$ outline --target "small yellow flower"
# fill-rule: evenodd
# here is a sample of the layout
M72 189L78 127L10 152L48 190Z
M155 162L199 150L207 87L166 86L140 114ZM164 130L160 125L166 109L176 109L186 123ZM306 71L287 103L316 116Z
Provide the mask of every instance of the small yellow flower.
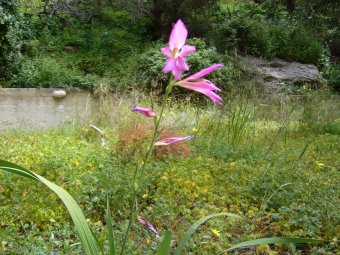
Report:
M77 159L75 162L75 166L78 167L79 165L79 161Z
M211 177L212 176L208 173L204 173L203 175L205 179L210 179Z
M192 128L193 133L194 132L197 132L199 130L196 128Z
M316 161L316 163L319 168L323 168L325 165L325 164L319 161Z
M207 193L209 191L205 188L201 188L200 191L202 193Z
M220 232L216 229L212 228L214 229L211 229L211 231L215 236L219 237L220 236Z
M93 168L93 164L92 163L88 163L87 168L89 169L87 170L92 170Z
M142 197L143 199L144 197L144 199L148 197L148 195L147 194L143 194Z
M151 242L150 239L146 238L144 241L146 245L150 245Z
M169 179L168 178L168 177L164 175L165 176L161 176L160 179L165 180Z

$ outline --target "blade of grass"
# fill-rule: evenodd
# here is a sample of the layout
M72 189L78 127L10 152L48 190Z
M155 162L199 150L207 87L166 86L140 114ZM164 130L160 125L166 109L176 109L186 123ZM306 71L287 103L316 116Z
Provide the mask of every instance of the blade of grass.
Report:
M53 183L49 181L43 177L33 172L13 163L4 160L0 160L0 169L1 169L35 180L39 180L52 190L62 200L68 211L75 225L79 235L85 254L89 255L93 255L104 254L99 244L97 239L92 232L81 209L77 203L69 193L62 188Z
M292 244L307 243L312 243L323 242L326 240L315 239L305 238L285 237L274 237L270 238L264 238L256 239L240 243L233 246L217 254L222 254L226 252L241 248L258 245L267 244L289 244L294 243Z
M4 170L17 174L21 176L35 180L38 180L38 178L28 170L20 166L10 162L2 160L0 160L0 167Z
M163 239L161 244L160 249L157 255L169 255L170 250L171 246L171 242L172 234L169 230L165 235Z
M113 233L112 219L110 210L109 197L107 194L107 202L106 217L106 221L108 229L108 233L109 249L109 255L115 255L115 247Z
M185 248L186 243L191 237L198 227L204 223L208 220L212 218L222 216L226 216L234 218L243 220L243 217L240 216L235 214L229 213L219 213L215 214L212 214L205 217L197 221L189 228L180 241L177 247L174 252L174 255L180 255L181 251Z

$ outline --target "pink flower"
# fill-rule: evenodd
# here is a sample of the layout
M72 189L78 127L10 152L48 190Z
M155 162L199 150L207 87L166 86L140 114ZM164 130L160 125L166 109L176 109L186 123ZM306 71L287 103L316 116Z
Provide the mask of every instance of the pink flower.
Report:
M186 62L185 57L192 52L196 50L195 46L185 45L186 40L188 32L183 22L179 19L174 26L170 35L169 43L168 47L162 48L161 51L164 55L168 57L165 65L163 69L163 72L167 73L171 71L173 74L176 80L180 80L183 71L188 71L189 68Z
M173 137L165 138L160 140L155 143L155 146L164 146L171 145L171 144L183 141L190 140L196 137L197 136L187 136L185 137Z
M134 109L133 107L132 112L138 112L143 115L149 117L155 117L156 115L152 110L151 108L143 108L138 106L136 102L134 104Z
M137 218L137 219L139 222L141 224L147 228L156 235L157 238L160 238L159 234L156 229L152 226L152 224L145 219L138 215Z
M214 91L222 91L217 87L210 81L202 78L202 77L223 66L222 64L216 64L202 70L197 73L175 83L178 87L179 86L192 90L199 92L205 95L218 104L222 104L222 98L218 95L213 92Z

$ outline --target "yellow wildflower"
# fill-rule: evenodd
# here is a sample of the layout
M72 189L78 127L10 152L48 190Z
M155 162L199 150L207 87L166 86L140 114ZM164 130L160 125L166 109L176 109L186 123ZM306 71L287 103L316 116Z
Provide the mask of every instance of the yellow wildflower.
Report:
M316 163L319 168L323 168L325 165L325 164L319 161L316 161Z
M215 236L219 237L220 236L220 232L216 229L212 228L214 229L211 229L211 231Z
M150 245L151 242L150 239L146 238L144 241L146 245Z
M165 180L169 179L168 178L168 177L164 175L165 176L161 176L160 179Z

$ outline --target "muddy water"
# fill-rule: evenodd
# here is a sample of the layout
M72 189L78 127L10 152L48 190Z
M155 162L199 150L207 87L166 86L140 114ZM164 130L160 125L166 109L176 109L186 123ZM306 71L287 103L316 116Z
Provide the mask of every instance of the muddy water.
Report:
M66 96L59 98L54 96L55 90L60 91L60 89L21 89L10 88L12 89L0 89L0 130L18 128L31 129L52 127L57 126L69 120L81 118L90 113L96 105L96 101L90 94L90 93L78 90L63 90L66 92Z

